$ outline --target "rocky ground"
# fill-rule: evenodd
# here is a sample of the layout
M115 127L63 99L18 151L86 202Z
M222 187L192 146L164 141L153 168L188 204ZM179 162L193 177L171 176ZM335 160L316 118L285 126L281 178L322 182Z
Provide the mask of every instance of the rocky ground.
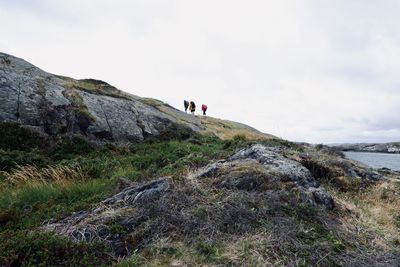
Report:
M396 266L400 261L400 254L377 245L373 246L363 241L364 235L342 221L355 215L321 185L330 180L329 185L342 191L347 191L381 182L387 179L379 173L365 169L331 152L311 151L303 152L279 145L254 144L235 153L229 157L188 173L181 182L175 182L167 177L137 184L132 184L123 178L126 189L102 201L89 210L76 212L65 218L58 220L51 220L43 224L39 229L61 235L75 241L100 241L110 246L115 259L123 257L137 257L137 251L143 251L163 240L163 247L178 249L181 243L200 251L200 255L204 254L205 261L212 265L240 265L247 266L254 260L255 265L269 265L268 262L292 266L302 265L325 266ZM217 249L223 251L244 239L256 238L261 239L248 246L254 246L259 242L264 241L263 248L253 248L259 255L253 259L237 258L236 254L213 255ZM182 258L178 254L165 261L176 266L185 266L193 260Z

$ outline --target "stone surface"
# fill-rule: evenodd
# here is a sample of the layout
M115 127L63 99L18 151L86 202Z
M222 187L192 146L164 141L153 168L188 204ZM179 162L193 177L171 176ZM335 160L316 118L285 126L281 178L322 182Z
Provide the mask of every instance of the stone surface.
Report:
M0 54L0 100L2 104L0 108L0 121L15 121L28 126L32 126L49 135L70 134L77 134L92 139L117 141L121 142L128 141L143 141L146 137L158 135L169 128L178 125L197 131L201 130L199 126L179 123L171 116L141 102L140 98L121 93L114 88L115 96L109 96L109 91L99 92L95 90L91 92L79 87L80 82L86 85L90 81L88 88L101 88L96 85L113 87L103 82L92 80L77 81L72 79L61 78L43 71L23 60L4 54ZM77 84L71 89L68 84ZM72 93L72 98L67 96Z
M231 132L246 133L262 138L271 137L243 124L190 115L180 111L160 101L153 99L143 98L123 92L104 82L92 79L76 80L66 77L50 74L21 59L0 52L0 121L14 121L50 136L58 136L62 134L77 135L96 141L111 141L122 143L133 141L140 142L150 137L157 136L169 131L174 133L178 130L213 133L219 135L223 135L222 129L229 126Z
M237 152L226 161L222 161L211 164L197 171L193 177L198 179L222 176L223 180L220 184L221 187L228 188L232 188L249 191L256 191L283 188L283 184L292 183L295 187L300 192L302 201L312 205L320 205L328 209L334 209L334 200L324 189L320 187L318 182L308 169L298 162L283 156L283 152L284 148L277 146L267 146L260 144L256 144ZM234 175L237 165L243 174Z
M155 202L160 199L165 192L170 188L169 182L165 179L161 179L139 185L135 185L127 188L115 195L103 201L92 210L76 212L65 218L60 220L50 220L39 228L43 231L50 231L70 238L75 241L100 241L108 243L111 247L116 255L124 255L128 252L125 251L124 242L128 233L149 219L137 210L144 204Z
M318 186L317 182L311 174L310 171L298 162L287 158L277 151L275 147L269 147L259 144L257 144L242 150L238 152L229 159L231 161L238 160L255 159L261 164L268 170L272 172L277 173L286 178L299 184L300 185L308 187L313 186Z

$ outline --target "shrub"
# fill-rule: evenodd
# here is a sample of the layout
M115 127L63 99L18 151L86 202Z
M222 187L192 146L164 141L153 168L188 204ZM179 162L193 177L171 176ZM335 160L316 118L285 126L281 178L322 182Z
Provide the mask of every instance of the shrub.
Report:
M65 137L53 147L50 152L49 155L53 160L57 160L68 159L75 157L79 155L86 155L94 151L94 147L91 145L85 140L81 138L77 137Z
M44 139L37 134L30 130L23 127L19 124L11 122L0 122L0 149L5 150L13 150L28 151L34 148L37 148L43 145Z
M172 124L174 125L171 125L159 134L159 136L153 138L152 141L154 141L154 139L162 141L177 140L186 140L196 134L190 129L191 128L181 126L176 124Z
M48 164L48 160L36 149L28 152L26 151L12 150L13 151L8 150L4 150L0 149L0 171L8 171L19 166L27 165L44 166Z
M0 266L89 266L106 266L111 265L111 258L107 255L108 250L105 246L99 243L75 243L61 237L46 233L23 231L16 232L12 231L7 231L0 234L0 259Z
M13 220L15 217L15 211L10 209L8 209L0 208L0 227L1 225Z
M242 142L247 140L245 135L243 134L237 134L239 135L235 135L232 139L234 140L232 141L238 142Z
M198 253L208 258L213 258L218 256L219 254L219 249L213 244L200 240L196 242L195 247Z

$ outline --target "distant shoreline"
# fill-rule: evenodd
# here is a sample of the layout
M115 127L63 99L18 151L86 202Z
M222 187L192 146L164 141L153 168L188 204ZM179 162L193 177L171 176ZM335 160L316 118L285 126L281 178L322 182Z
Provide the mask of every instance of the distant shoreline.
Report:
M344 152L350 151L355 152L366 152L377 153L396 154L400 154L400 142L391 142L393 143L389 143L371 144L367 143L345 144L338 144L330 145L333 149L338 150Z

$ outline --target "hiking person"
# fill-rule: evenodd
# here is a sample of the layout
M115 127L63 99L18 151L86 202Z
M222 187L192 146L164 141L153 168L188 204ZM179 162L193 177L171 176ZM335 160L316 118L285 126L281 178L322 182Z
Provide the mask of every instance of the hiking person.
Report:
M195 112L196 106L194 102L192 101L190 101L189 110L193 115Z
M208 106L204 104L203 103L201 108L203 112L203 116L206 116L207 107Z
M184 101L184 107L186 114L189 106L189 101L185 100Z

